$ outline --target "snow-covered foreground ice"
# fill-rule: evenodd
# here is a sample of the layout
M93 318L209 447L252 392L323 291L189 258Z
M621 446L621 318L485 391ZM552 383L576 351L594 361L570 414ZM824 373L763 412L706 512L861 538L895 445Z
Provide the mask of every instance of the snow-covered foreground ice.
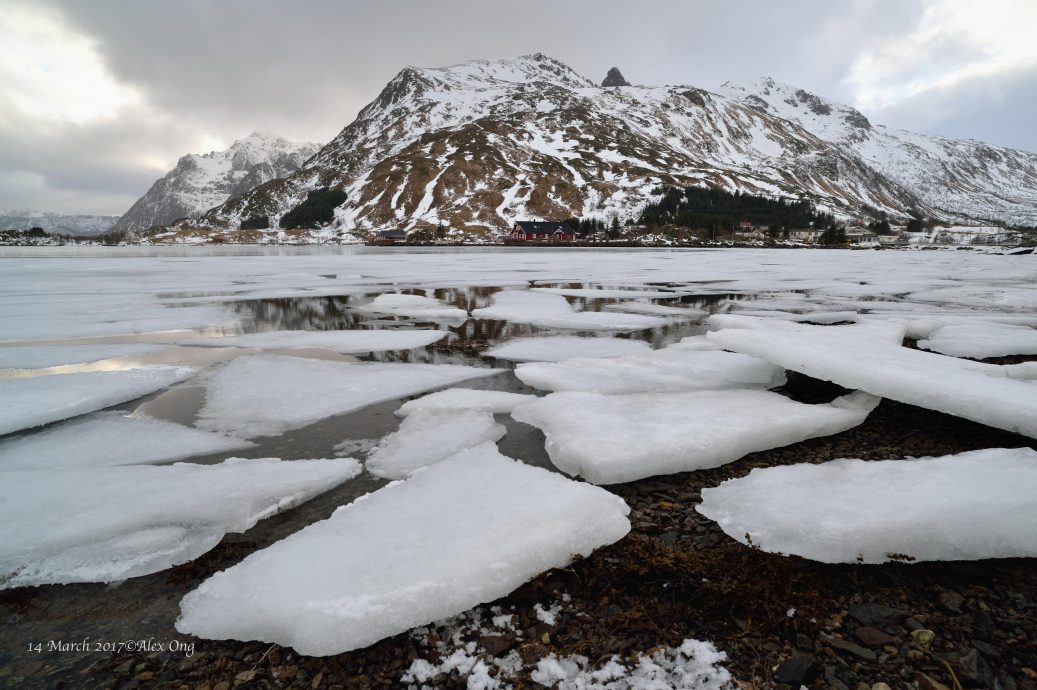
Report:
M918 342L919 347L954 357L985 358L1013 355L1037 355L1037 328L977 321L970 323L951 323L940 326L932 331L927 338Z
M554 336L556 337L529 337L512 339L486 351L485 356L516 362L532 362L536 361L551 362L561 361L577 357L604 358L635 354L643 354L651 351L651 346L645 341L605 337Z
M159 348L161 346L146 344L100 344L98 345L60 345L36 347L0 347L0 369L24 369L45 368L94 362L101 360L142 354Z
M497 374L503 370L453 365L386 363L343 363L274 355L253 355L237 358L213 374L207 382L206 402L200 412L197 424L200 428L231 433L244 438L275 435L313 423L327 417L350 412L366 406L476 378Z
M375 330L306 331L298 330L263 332L215 338L193 339L179 343L185 345L211 347L233 346L243 348L276 349L320 348L348 354L413 349L423 347L446 337L446 332L431 330L401 330L379 329Z
M465 310L454 307L434 298L418 295L397 294L393 293L378 296L370 303L356 307L356 311L361 311L409 317L420 321L439 322L437 321L460 322L467 320L468 315Z
M510 413L515 406L534 399L537 396L501 391L452 388L447 390L432 393L404 403L396 412L397 416L404 417L412 413L423 410L467 410L497 414Z
M195 369L183 367L154 367L113 371L60 374L14 379L0 380L0 435L65 419L133 400L184 380L195 374Z
M312 525L213 576L183 598L177 631L215 639L261 640L293 647L303 654L325 656L363 647L383 638L449 616L503 596L546 569L567 565L575 554L585 555L624 536L630 528L626 503L606 491L506 458L489 442L433 466L400 483L390 485L337 510L330 518Z
M980 450L942 457L867 462L855 459L843 459L822 463L752 469L749 475L703 490L698 512L716 521L729 536L745 544L748 532L754 545L771 552L779 552L831 563L880 563L906 556L918 561L1037 557L1037 452L1029 448Z
M624 301L619 303L607 304L602 307L603 310L668 317L691 320L699 318L707 314L704 310L693 308L688 308L659 305L645 301Z
M810 405L799 403L772 392L755 390L710 391L621 395L576 392L554 393L514 409L512 416L517 420L543 429L546 437L546 448L552 462L561 470L600 485L627 482L652 476L717 467L752 453L844 431L860 424L880 400L859 391L837 399L830 404Z
M366 463L366 469L376 476L391 479L402 479L408 477L416 470L439 462L484 442L495 442L504 436L506 428L496 423L491 413L468 410L448 410L419 410L408 415L401 424L399 430L385 437L371 452Z
M1037 438L1037 384L1009 378L1010 368L983 364L866 339L839 336L837 332L846 327L832 326L800 331L727 329L709 333L707 338L724 348L754 356L803 374L906 403L958 416L984 424Z
M630 331L648 329L666 325L670 321L660 317L637 314L586 311L576 312L563 296L542 292L504 290L495 294L491 306L473 310L472 317L479 319L492 319L533 325L541 328L592 331Z
M784 370L758 358L714 349L699 349L707 346L697 341L690 341L642 354L606 359L579 358L556 362L522 364L515 371L516 376L526 384L542 390L557 391L586 391L604 393L639 393L751 387L771 388L785 383Z
M711 643L686 638L679 647L660 649L651 654L641 654L630 666L615 655L598 669L593 668L588 658L581 656L559 658L552 654L540 660L530 677L535 683L560 690L731 690L736 687L730 674L721 664L727 658L725 653L717 650Z
M84 467L106 465L132 465L171 462L189 457L237 450L253 446L250 442L143 416L125 416L119 413L99 413L35 433L0 442L0 471L42 469L57 467Z
M214 547L226 532L244 532L258 521L299 504L356 476L361 468L353 459L296 461L270 459L232 459L216 465L127 466L4 472L0 484L0 589L56 583L109 582L156 572L192 560Z

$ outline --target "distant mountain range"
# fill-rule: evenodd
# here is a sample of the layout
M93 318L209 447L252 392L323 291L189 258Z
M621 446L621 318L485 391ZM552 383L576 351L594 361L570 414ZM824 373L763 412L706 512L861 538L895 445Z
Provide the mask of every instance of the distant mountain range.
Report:
M175 168L160 179L114 224L114 230L140 231L155 225L164 225L181 218L200 215L207 210L273 179L286 176L296 171L321 147L317 144L293 142L266 134L255 133L234 142L228 149L204 154L188 154L180 158Z
M102 234L109 230L118 219L118 216L73 214L61 214L22 209L0 209L0 230L29 230L34 227L38 227L51 234L71 235L79 237L94 236Z
M140 229L187 215L156 235L159 240L198 239L237 232L242 222L269 226L268 236L280 236L278 220L318 188L338 188L346 193L322 239L354 239L382 229L431 229L440 226L468 237L498 236L516 219L560 219L572 216L631 219L662 185L705 185L760 194L809 198L820 208L845 216L867 216L884 212L898 220L914 214L959 224L1011 223L1037 226L1037 155L971 141L960 141L875 126L859 111L767 78L744 84L727 83L715 93L691 86L631 87L616 69L600 87L555 59L539 54L495 61L473 61L445 68L405 68L329 143L319 148L255 135L235 143L227 152L186 157L122 217L116 227Z

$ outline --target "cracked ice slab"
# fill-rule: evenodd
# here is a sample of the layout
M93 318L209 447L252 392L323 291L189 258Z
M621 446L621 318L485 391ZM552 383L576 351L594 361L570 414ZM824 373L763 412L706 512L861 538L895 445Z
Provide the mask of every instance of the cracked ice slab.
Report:
M583 391L620 394L750 387L771 388L785 383L784 370L758 358L717 350L697 349L708 346L696 340L677 344L643 354L606 359L577 358L559 362L540 362L520 365L514 372L520 380L535 388L552 391Z
M604 337L555 336L553 337L536 337L514 338L484 352L484 356L511 361L522 362L542 361L549 362L561 361L577 357L600 358L616 357L633 354L644 354L652 351L652 347L645 341Z
M197 426L207 430L227 432L244 438L276 435L311 424L325 418L354 411L369 405L452 385L462 381L498 374L504 370L464 366L398 363L343 363L276 355L253 355L237 358L213 374L207 382L206 401L199 414Z
M432 322L443 320L453 322L467 320L468 315L465 310L451 306L437 299L420 295L411 295L392 293L379 296L369 303L354 308L358 311L387 314L407 317Z
M1012 432L1037 438L1037 386L1029 382L1015 379L1016 369L985 364L907 348L871 339L852 337L852 327L803 327L799 330L777 330L727 329L709 333L709 340L729 350L751 355L806 375L902 402L946 413ZM845 328L847 335L839 334Z
M404 479L417 470L439 462L484 442L495 442L505 435L505 427L495 422L491 413L468 410L439 410L427 409L414 412L406 417L397 431L387 436L371 451L366 463L366 470L377 476L390 479Z
M598 485L632 481L653 476L718 467L752 453L844 431L862 423L880 399L859 391L837 399L830 404L806 405L772 392L755 390L712 390L695 392L610 395L582 392L554 393L514 409L512 418L542 429L546 437L546 450L555 466L572 476L581 476Z
M243 348L278 349L322 348L345 354L352 354L421 348L445 337L447 332L431 330L401 330L378 329L374 330L310 331L295 330L265 332L213 338L191 339L179 344L206 347L223 347L230 346Z
M184 380L195 374L195 370L187 367L152 367L114 371L86 372L48 375L25 378L0 380L0 399L4 403L0 408L0 435L73 417L139 398Z
M876 461L841 459L819 464L807 464L753 469L748 475L704 490L697 511L715 521L731 537L745 544L748 532L754 545L766 551L792 554L827 563L883 563L903 554L919 561L938 561L1037 556L1037 501L1037 452L1030 448L981 450L940 457Z
M453 388L433 393L405 402L396 412L396 416L405 417L412 413L423 410L467 410L497 414L510 413L516 405L533 400L537 396L501 391L458 388Z
M115 581L156 572L192 560L214 547L227 532L243 532L262 519L295 506L356 476L361 468L353 459L284 461L268 459L232 459L216 465L126 466L3 472L0 491L0 589L58 583Z
M84 467L88 466L154 464L177 461L190 457L237 450L254 446L251 442L144 416L124 416L119 413L99 413L31 434L0 442L0 471L40 469L55 467Z
M504 457L488 442L339 508L329 519L313 524L213 576L183 598L176 630L210 639L260 640L289 646L306 655L326 656L364 647L381 639L452 615L505 595L547 569L566 566L576 554L586 556L598 547L617 541L629 531L628 507L620 498L601 489Z
M159 349L162 345L142 344L101 344L99 345L65 345L41 346L0 347L0 369L25 369L44 368L87 363L113 358L137 355Z
M588 311L576 312L563 296L549 293L514 290L504 290L494 294L491 306L473 310L472 317L479 319L505 320L514 323L522 323L544 328L591 331L598 330L629 331L649 329L667 325L670 321L664 318L639 314Z

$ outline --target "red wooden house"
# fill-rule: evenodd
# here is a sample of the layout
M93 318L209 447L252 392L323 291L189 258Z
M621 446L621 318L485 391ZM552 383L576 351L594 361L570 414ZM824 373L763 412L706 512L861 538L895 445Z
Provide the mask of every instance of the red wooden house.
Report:
M573 242L579 238L579 233L574 230L568 223L562 222L534 221L516 221L505 242L512 244L529 244Z

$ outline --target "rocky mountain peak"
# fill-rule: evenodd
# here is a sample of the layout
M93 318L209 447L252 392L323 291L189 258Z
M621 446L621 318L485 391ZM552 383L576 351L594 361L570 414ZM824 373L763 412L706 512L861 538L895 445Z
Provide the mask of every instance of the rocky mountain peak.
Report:
M624 77L617 67L611 67L601 84L602 87L611 87L632 86Z

